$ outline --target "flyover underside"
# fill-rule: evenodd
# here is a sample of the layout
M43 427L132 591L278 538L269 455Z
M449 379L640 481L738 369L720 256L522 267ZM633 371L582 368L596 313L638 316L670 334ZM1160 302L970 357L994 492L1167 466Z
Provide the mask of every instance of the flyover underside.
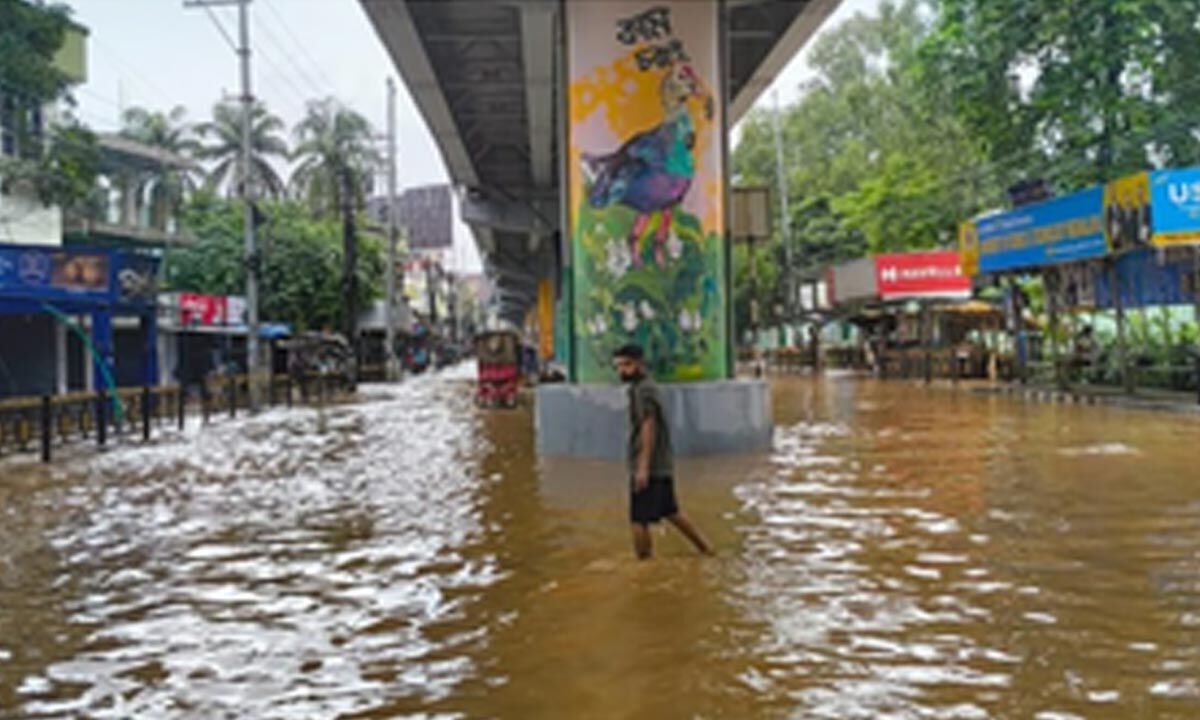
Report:
M454 183L463 190L463 219L472 227L499 298L498 312L507 320L519 322L536 297L536 280L554 273L559 211L558 119L560 71L557 0L360 0L434 135ZM842 0L728 0L730 117L735 123Z

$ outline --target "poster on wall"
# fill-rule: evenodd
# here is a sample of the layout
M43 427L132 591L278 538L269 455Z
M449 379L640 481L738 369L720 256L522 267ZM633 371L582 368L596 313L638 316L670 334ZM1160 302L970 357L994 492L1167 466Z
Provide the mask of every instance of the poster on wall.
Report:
M568 59L569 208L572 248L576 371L579 382L612 382L611 352L631 340L644 346L653 375L665 381L709 380L727 377L725 230L718 4L670 0L582 0L565 4Z

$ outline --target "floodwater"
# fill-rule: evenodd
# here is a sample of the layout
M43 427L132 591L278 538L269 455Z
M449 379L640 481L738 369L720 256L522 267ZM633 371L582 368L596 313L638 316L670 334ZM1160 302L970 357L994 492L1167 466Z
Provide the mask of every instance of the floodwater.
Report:
M599 462L534 463L529 412L478 412L472 407L470 384L451 376L367 389L363 403L331 409L322 424L313 410L282 411L67 462L50 471L9 460L0 464L0 712L3 718L853 718L1197 718L1200 709L1200 423L1186 418L1107 409L1053 406L840 377L780 381L776 391L777 438L771 455L684 463L679 481L682 504L719 548L717 559L699 559L673 534L657 531L655 561L631 560L620 468Z

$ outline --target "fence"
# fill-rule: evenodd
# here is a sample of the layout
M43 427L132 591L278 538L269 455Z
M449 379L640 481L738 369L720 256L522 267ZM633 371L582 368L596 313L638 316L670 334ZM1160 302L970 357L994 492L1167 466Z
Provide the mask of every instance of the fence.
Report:
M102 448L113 437L139 431L144 441L150 441L154 429L174 424L180 431L184 428L190 402L188 392L177 386L160 387L121 388L115 392L81 392L50 396L13 398L0 401L0 456L40 451L42 462L50 462L56 449L77 442L93 440ZM285 405L290 407L297 401L324 404L354 388L346 378L317 374L263 377L261 402L267 406ZM236 417L239 410L249 411L251 406L249 377L245 375L212 376L198 388L197 408L205 425L216 416Z

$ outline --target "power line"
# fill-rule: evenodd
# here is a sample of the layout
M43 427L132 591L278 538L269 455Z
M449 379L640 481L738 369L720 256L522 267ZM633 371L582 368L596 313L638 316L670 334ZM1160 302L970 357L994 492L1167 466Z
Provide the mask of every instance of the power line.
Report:
M313 94L313 98L319 97L323 94L318 86L296 63L292 57L263 22L257 26L261 32L261 36L267 38L272 45L274 50L278 50L282 57L290 63L304 81L308 83ZM262 49L261 44L258 48L260 55L290 87L301 101L301 107L306 106L310 97L304 90L299 87L289 74L285 73Z
M300 52L316 71L320 81L321 86L332 88L334 84L325 73L323 65L314 59L305 46L292 31L284 16L275 9L272 0L261 0L260 4L268 10L276 20L279 26Z
M165 103L169 105L172 101L172 95L166 92L152 81L134 65L124 61L118 53L98 37L94 37L95 45L102 53L106 55L116 64L121 66L131 74L133 78L139 82Z
M225 40L230 49L237 53L239 48L232 36L227 30L213 9L207 5L201 6L213 24Z

